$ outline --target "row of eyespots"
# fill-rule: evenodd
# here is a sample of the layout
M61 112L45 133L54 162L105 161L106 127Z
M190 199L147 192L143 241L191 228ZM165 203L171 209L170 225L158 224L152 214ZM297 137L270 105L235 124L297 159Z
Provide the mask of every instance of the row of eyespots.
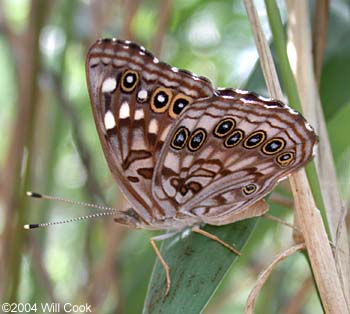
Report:
M213 132L215 137L221 138L225 137L224 144L225 148L231 148L237 145L243 141L242 146L247 149L252 149L257 147L263 143L266 139L266 131L260 130L254 132L244 139L245 134L243 130L235 128L237 122L232 118L225 118L218 123L215 127ZM267 155L273 155L278 153L283 150L286 144L285 139L278 137L271 139L264 144L261 149L262 152ZM281 154L276 157L276 161L280 166L284 167L289 165L293 161L294 157L294 152L286 152Z
M188 149L193 152L199 150L205 141L207 135L206 131L202 128L200 128L196 129L191 135L187 128L182 126L175 133L171 142L171 147L177 150L179 150L183 149L186 145L187 144Z
M152 94L150 98L151 109L156 113L163 113L169 110L168 113L171 118L176 118L181 112L190 102L191 98L184 95L180 93L173 97L172 90L162 87L158 87ZM126 70L123 74L121 80L121 88L123 92L128 93L132 93L137 86L140 80L140 75L135 71L130 70ZM147 100L148 94L146 90L139 90L137 96L138 102L143 102Z

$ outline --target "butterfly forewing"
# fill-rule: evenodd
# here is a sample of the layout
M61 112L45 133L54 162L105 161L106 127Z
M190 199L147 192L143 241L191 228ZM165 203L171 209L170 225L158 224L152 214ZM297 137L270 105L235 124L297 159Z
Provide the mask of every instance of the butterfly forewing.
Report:
M214 92L211 84L208 80L185 71L179 70L159 61L149 52L142 47L128 41L105 39L96 42L90 49L87 57L86 68L88 87L95 121L103 149L109 166L120 187L146 224L174 215L174 209L160 208L154 200L151 191L151 184L154 168L159 158L160 152L171 126L185 108L192 105L193 101L211 96Z
M254 94L231 90L216 91L217 96L203 100L198 100L185 110L169 132L166 143L163 147L154 177L153 193L160 207L172 207L178 210L178 215L196 215L204 222L215 224L225 224L230 223L235 211L240 211L255 203L264 196L282 179L298 168L302 167L312 156L317 137L301 115L278 101L264 100Z

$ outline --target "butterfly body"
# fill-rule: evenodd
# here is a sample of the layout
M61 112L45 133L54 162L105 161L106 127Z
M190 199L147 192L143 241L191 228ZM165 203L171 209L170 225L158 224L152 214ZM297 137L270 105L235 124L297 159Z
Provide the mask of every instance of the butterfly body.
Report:
M133 207L124 218L116 221L135 227L153 229L172 229L179 230L195 224L206 223L217 225L227 224L243 218L260 214L268 209L266 205L260 212L255 205L281 180L295 170L303 166L311 159L317 138L312 129L302 116L279 101L264 99L252 93L231 89L215 89L208 79L197 76L187 71L177 69L157 60L150 52L131 42L105 38L96 42L90 49L86 63L87 81L95 122L108 165L120 187Z

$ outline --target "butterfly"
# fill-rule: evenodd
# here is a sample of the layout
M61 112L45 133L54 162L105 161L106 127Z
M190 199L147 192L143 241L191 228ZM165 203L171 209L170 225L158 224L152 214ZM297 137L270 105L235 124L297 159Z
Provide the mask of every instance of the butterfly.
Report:
M130 227L169 231L175 233L192 226L199 226L203 224L223 225L247 218L264 214L268 208L263 199L277 184L295 170L302 167L312 158L318 139L313 129L300 113L292 109L280 101L261 97L251 92L234 89L215 88L207 78L198 76L188 71L178 69L160 61L143 47L129 41L113 39L100 39L90 47L86 60L86 72L88 89L96 127L107 163L116 181L132 207L116 216L115 221ZM151 241L165 268L166 264ZM171 286L167 268L167 287Z

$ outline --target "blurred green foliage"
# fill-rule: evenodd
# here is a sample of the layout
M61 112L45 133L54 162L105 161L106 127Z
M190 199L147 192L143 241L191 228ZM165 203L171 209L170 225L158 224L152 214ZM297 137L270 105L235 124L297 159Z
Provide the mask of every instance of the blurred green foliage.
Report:
M15 119L21 116L18 104L21 98L19 83L22 63L27 61L26 54L19 55L10 37L15 36L23 43L33 8L45 16L45 22L40 28L39 41L41 66L36 77L39 93L34 120L34 143L29 151L25 146L23 160L29 155L31 171L29 186L23 186L23 181L16 183L16 190L35 190L72 199L103 203L119 208L124 204L116 184L112 179L102 152L91 113L85 79L84 61L88 46L99 37L123 37L125 33L133 34L133 39L152 51L161 1L76 1L64 0L51 1L44 13L34 0L5 0L0 3L0 94L1 98L0 119L2 134L0 141L0 170L4 173L13 139ZM15 291L14 300L22 302L69 302L73 304L90 303L101 313L141 313L148 283L155 257L147 239L155 234L147 231L129 231L108 220L69 224L25 233L22 249L18 254L19 269L13 268L20 276L18 290L10 275L0 285L1 302L8 301L9 290ZM242 1L173 0L167 24L162 36L161 59L173 65L209 77L216 86L242 88L248 84L248 88L267 95L261 74L256 66L257 54ZM328 39L320 87L320 92L337 169L341 193L348 206L350 201L350 125L350 50L349 3L344 0L331 1ZM241 313L249 293L259 272L270 262L275 254L292 243L291 229L261 218L243 254L232 268L204 313ZM297 254L278 266L262 292L257 305L257 313L280 313L301 290L306 290L300 305L300 313L319 313L321 308L312 284L307 286L310 277L307 261ZM25 203L26 208L14 208L10 214L5 211L5 202L0 193L0 231L2 240L6 239L4 219L22 209L28 222L54 221L86 214L90 209L50 202L34 200ZM292 218L289 208L271 201L271 214L288 219ZM281 184L274 193L291 203L288 186ZM269 32L263 1L256 1L264 29ZM126 33L128 13L135 3L137 7ZM7 184L1 176L1 187ZM280 8L285 15L284 2Z

